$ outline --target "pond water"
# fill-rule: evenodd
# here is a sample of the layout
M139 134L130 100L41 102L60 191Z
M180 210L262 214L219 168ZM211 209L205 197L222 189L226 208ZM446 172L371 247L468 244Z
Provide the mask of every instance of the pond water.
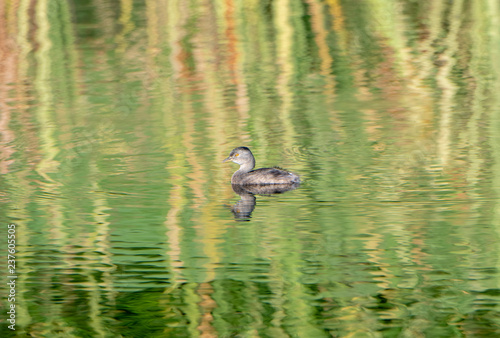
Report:
M487 337L500 336L500 43L500 7L497 1L326 0L176 1L90 0L29 2L20 0L0 4L0 39L1 225L0 240L7 263L8 224L15 224L15 272L2 265L0 336L59 337ZM300 175L302 182L299 188L280 193L231 186L230 179L238 165L221 161L237 146L251 147L259 167L280 166ZM14 332L5 314L13 303L16 307ZM14 302L7 299L11 277L16 275Z

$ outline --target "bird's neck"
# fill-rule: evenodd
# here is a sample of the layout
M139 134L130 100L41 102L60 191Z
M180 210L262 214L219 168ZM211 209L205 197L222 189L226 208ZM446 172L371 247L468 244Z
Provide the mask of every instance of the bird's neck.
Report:
M247 163L241 164L239 170L236 172L241 173L246 173L252 170L255 166L255 160L253 159Z

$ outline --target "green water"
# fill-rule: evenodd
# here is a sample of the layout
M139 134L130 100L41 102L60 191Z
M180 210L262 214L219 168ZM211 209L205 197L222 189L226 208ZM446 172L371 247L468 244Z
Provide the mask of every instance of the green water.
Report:
M0 157L0 243L2 247L0 336L28 337L500 337L500 64L500 7L497 1L362 1L318 0L90 1L20 0L0 3L0 126L2 151ZM302 176L300 188L279 194L234 191L229 180L238 165L221 161L237 146L250 146L260 167L281 166ZM8 302L7 224L16 224L16 302ZM15 332L9 328L7 309L16 304Z

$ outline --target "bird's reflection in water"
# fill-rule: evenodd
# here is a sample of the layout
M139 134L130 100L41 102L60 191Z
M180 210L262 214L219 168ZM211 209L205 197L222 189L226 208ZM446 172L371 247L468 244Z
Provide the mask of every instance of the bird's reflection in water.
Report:
M281 184L259 185L244 185L232 184L233 191L239 195L241 200L231 207L231 210L234 215L236 220L241 221L246 221L250 220L253 211L255 207L256 201L255 195L266 195L268 196L278 194L298 188L300 184L298 183L292 184Z

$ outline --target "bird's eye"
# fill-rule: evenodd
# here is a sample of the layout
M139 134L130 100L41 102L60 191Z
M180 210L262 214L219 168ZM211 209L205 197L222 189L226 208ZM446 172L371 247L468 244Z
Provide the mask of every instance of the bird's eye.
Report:
M237 153L233 156L238 157L239 155L239 153Z

